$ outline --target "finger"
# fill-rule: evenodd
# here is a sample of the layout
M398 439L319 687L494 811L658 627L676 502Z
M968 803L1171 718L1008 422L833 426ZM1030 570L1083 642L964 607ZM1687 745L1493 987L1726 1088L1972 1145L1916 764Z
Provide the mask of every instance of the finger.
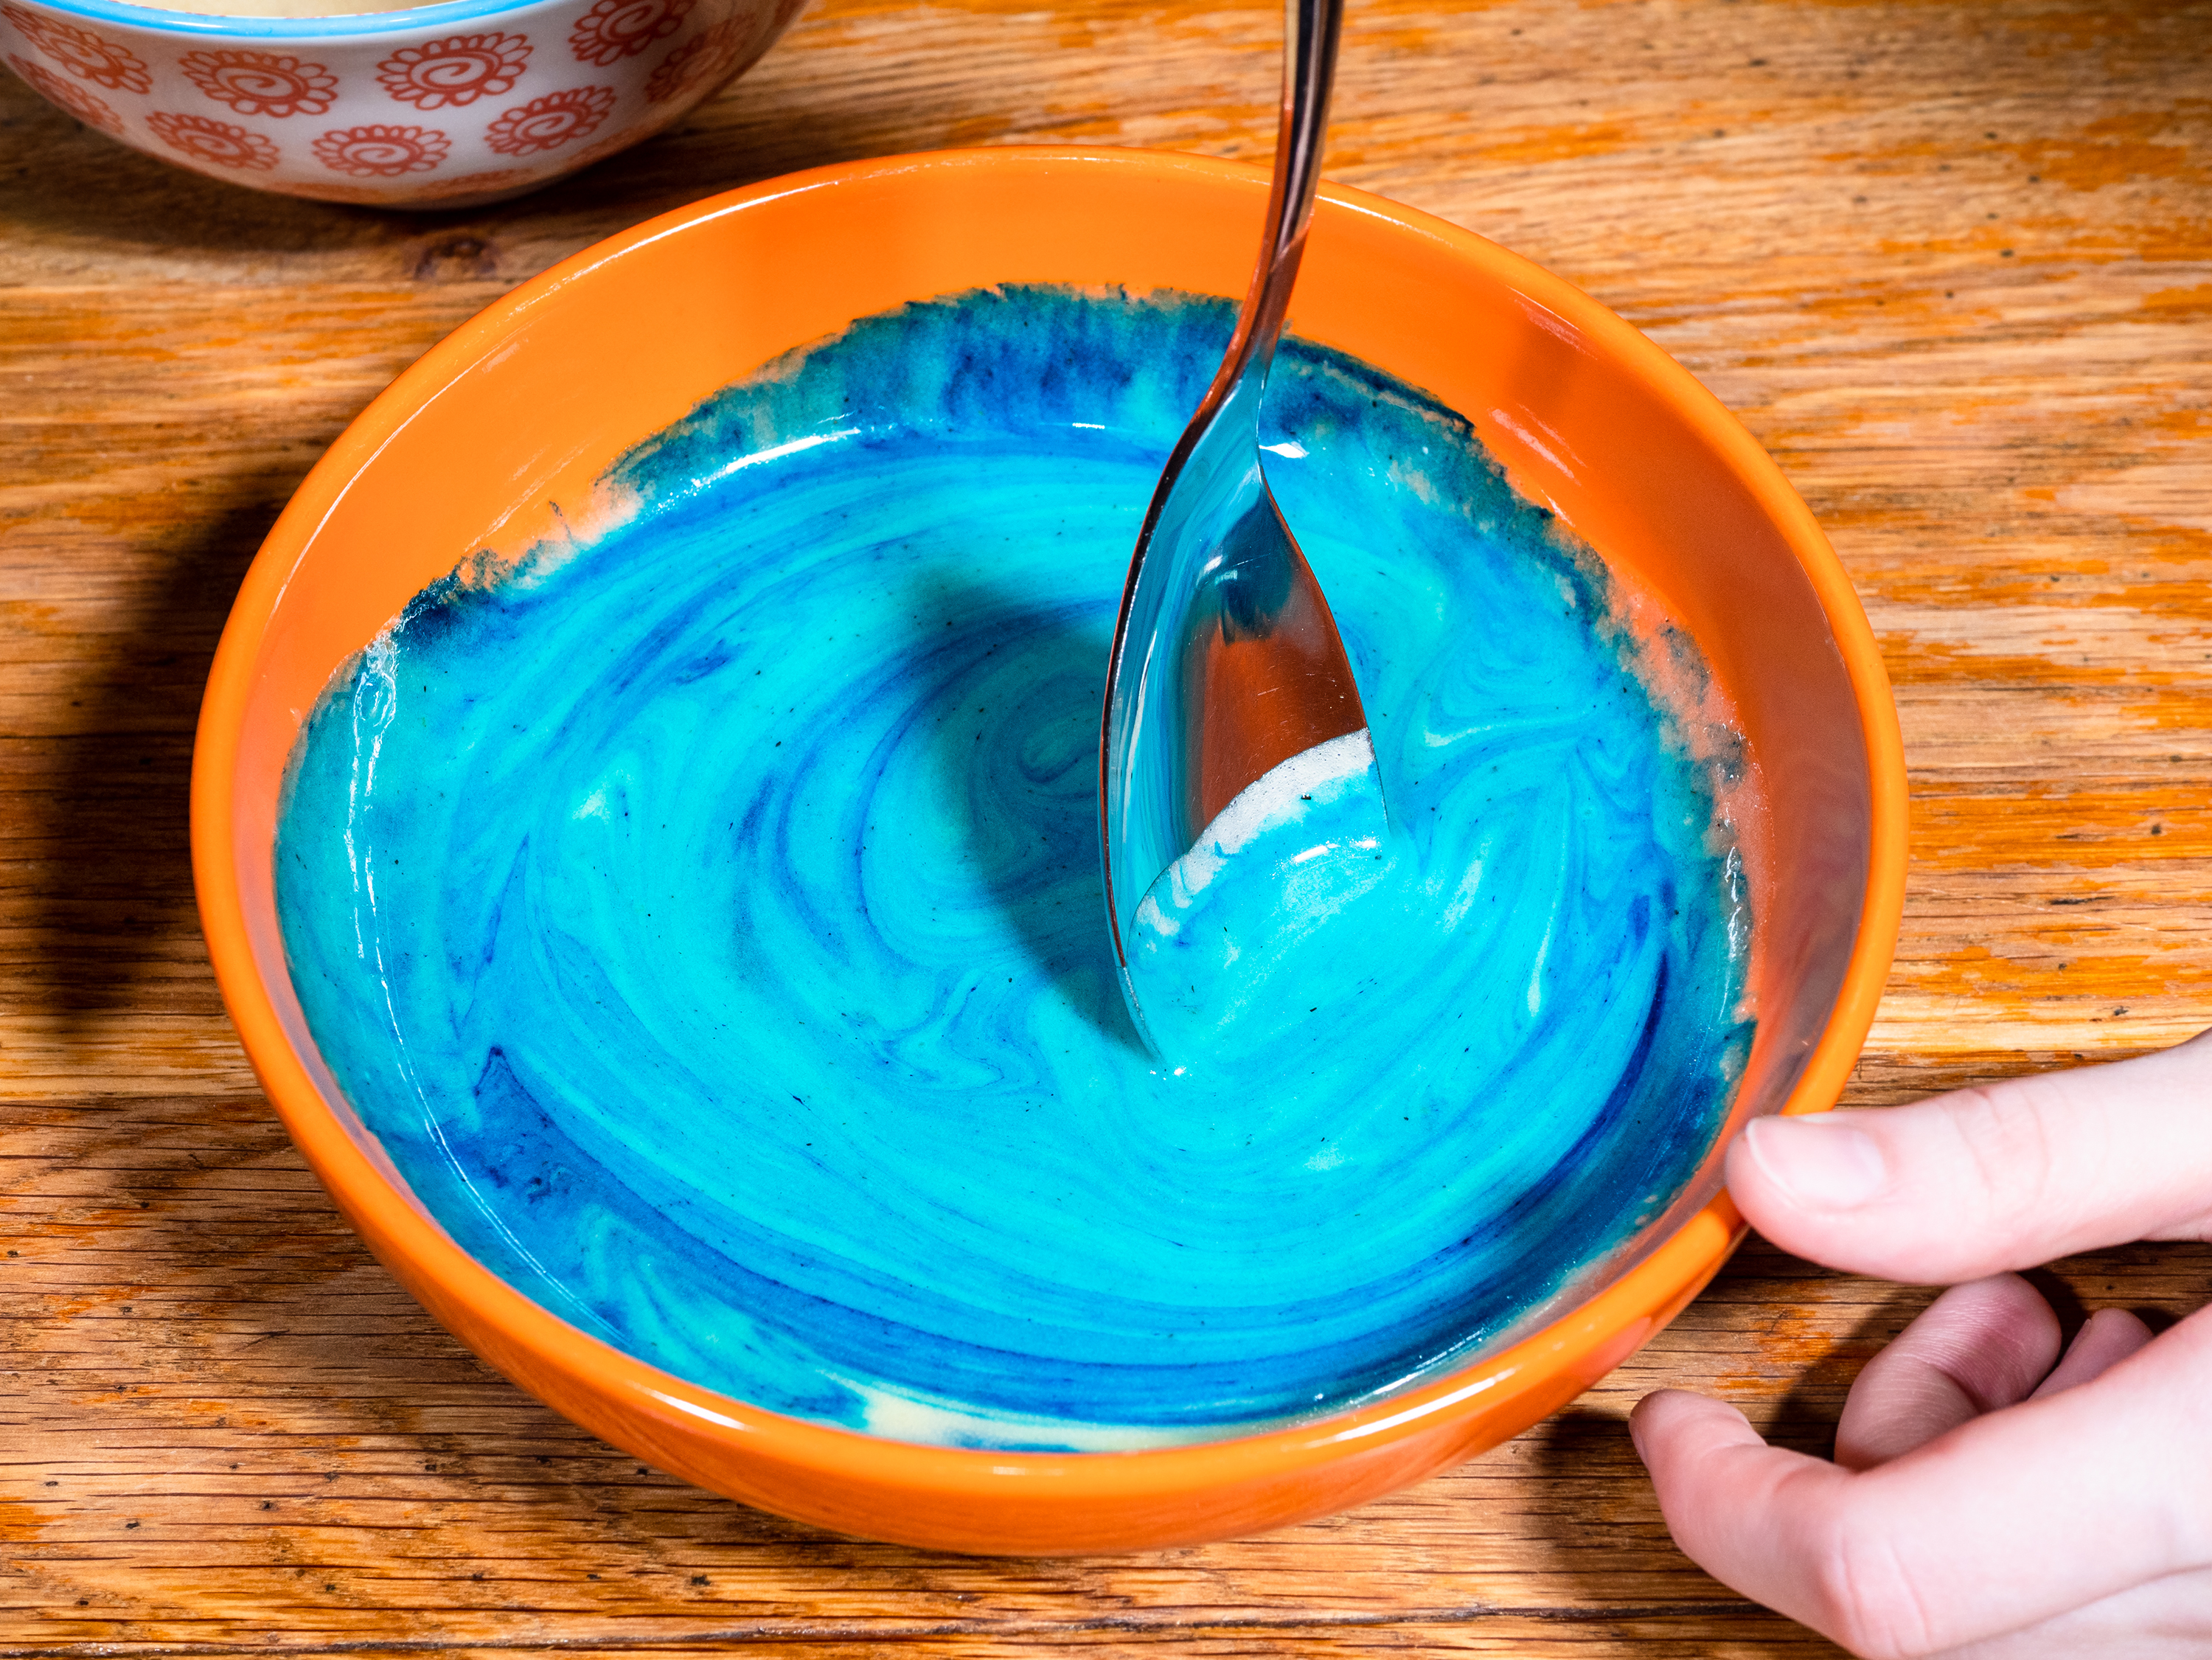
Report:
M1898 1280L1949 1285L2038 1264L2075 1251L2144 1238L2212 1237L2212 1032L2176 1049L2129 1061L2022 1078L1892 1109L1754 1119L1728 1154L1729 1192L1751 1223L1782 1248L1828 1265Z
M2036 1397L2047 1396L2094 1380L2114 1365L2152 1342L2154 1334L2140 1318L2125 1310L2108 1308L2094 1312L2054 1369L2034 1391Z
M1672 1391L1640 1402L1631 1425L1677 1542L1717 1578L1867 1656L1927 1655L2033 1626L2146 1583L2212 1563L2212 1516L2202 1497L2212 1489L2212 1310L2201 1311L2087 1384L1976 1418L1876 1469L1856 1474L1763 1444L1732 1408Z
M2061 1335L2057 1319L2045 1299L2024 1280L2002 1274L1948 1290L1863 1368L1850 1391L1838 1428L1834 1462L1850 1470L1871 1468L1912 1450L1972 1418L2028 1398L2059 1354Z
M1835 1491L1853 1478L1834 1466L1802 1454L1769 1447L1738 1409L1725 1403L1682 1390L1666 1389L1644 1396L1630 1414L1631 1437L1652 1479L1669 1532L1686 1555L1729 1586L1808 1624L1818 1600L1806 1568L1822 1553L1821 1532L1838 1500ZM1756 1515L1763 1525L1746 1527L1744 1518Z
M2164 1577L2064 1614L2032 1627L1943 1652L1939 1660L2200 1660L2212 1652L2212 1568Z

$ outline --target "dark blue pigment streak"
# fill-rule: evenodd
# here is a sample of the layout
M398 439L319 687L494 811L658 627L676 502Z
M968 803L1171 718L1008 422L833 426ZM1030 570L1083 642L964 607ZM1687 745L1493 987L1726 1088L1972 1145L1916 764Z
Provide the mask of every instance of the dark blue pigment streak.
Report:
M582 548L472 564L428 590L331 684L295 751L276 849L280 917L309 1027L349 1099L421 1199L460 1243L544 1306L648 1362L763 1408L913 1440L1015 1447L1121 1447L1201 1438L1334 1408L1438 1369L1501 1335L1668 1203L1707 1152L1744 1056L1742 903L1705 776L1637 673L1603 569L1510 491L1456 416L1357 361L1290 341L1267 401L1270 479L1333 605L1364 690L1395 830L1387 886L1322 962L1297 955L1288 1042L1178 1076L1155 1071L1127 1025L1104 922L1097 842L1096 749L1105 657L1128 556L1159 467L1226 340L1232 308L1212 300L1030 289L974 294L870 319L713 400L617 470L640 513Z

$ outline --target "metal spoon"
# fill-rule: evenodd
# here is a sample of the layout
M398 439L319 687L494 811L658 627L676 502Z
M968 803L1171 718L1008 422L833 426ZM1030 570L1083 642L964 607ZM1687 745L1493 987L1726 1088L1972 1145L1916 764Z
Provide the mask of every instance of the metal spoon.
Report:
M1146 892L1242 792L1280 764L1328 740L1357 735L1371 768L1364 708L1328 605L1266 483L1258 443L1258 410L1301 259L1318 177L1343 0L1286 0L1284 98L1264 243L1224 360L1161 476L1131 562L1109 663L1101 744L1101 812L1107 904L1122 987L1140 1034L1158 1051L1131 973L1127 936Z

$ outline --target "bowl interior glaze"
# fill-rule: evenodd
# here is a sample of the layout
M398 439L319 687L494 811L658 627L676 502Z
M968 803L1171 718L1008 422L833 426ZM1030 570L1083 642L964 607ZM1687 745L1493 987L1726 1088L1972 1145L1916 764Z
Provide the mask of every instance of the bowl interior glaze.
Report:
M1541 1325L1449 1376L1329 1419L1232 1440L1133 1453L1012 1455L909 1445L780 1418L680 1381L569 1328L473 1263L421 1209L346 1104L307 1033L287 970L272 894L271 852L286 756L325 683L422 588L478 549L509 554L623 513L600 478L623 452L771 358L906 301L1011 282L1241 293L1267 191L1262 171L1174 155L1006 149L857 163L780 180L695 205L593 247L516 291L434 349L375 401L307 477L246 580L209 684L194 764L193 848L204 922L223 994L260 1077L317 1172L385 1262L460 1337L522 1385L617 1444L730 1496L849 1532L955 1549L1040 1553L1158 1547L1251 1531L1356 1503L1510 1437L1597 1379L1669 1318L1717 1268L1740 1228L1713 1157L1673 1207L1546 1310ZM1697 644L1741 723L1761 810L1745 828L1758 1032L1723 1140L1752 1113L1830 1106L1857 1055L1893 949L1902 891L1905 792L1896 720L1874 643L1848 581L1802 503L1743 428L1657 348L1567 283L1468 233L1358 192L1324 190L1291 325L1420 386L1469 419L1522 492L1553 509Z

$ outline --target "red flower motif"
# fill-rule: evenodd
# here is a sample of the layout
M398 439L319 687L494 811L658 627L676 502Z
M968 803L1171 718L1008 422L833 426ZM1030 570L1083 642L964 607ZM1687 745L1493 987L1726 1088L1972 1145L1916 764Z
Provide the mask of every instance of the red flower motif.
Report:
M178 60L179 68L204 93L242 114L285 118L297 113L322 114L331 107L337 94L338 81L319 64L304 63L291 56L232 50L191 52Z
M444 131L416 126L371 125L326 132L314 141L312 148L316 157L325 167L356 177L396 177L412 172L434 171L446 158L451 143Z
M81 121L108 133L119 136L125 126L121 117L103 100L81 87L61 77L43 66L11 54L6 60L11 69L40 94Z
M596 3L578 21L568 40L575 59L603 67L643 51L654 41L674 33L696 0L596 0Z
M696 86L723 76L735 67L741 42L740 20L732 16L716 23L673 50L654 70L646 83L645 94L648 102L658 103L676 98Z
M31 45L82 80L90 81L112 90L145 93L150 89L150 77L146 64L122 46L84 29L43 17L12 4L0 4L0 12Z
M227 167L267 171L274 168L281 155L276 145L266 137L242 127L195 115L157 112L149 117L148 125L164 143L198 161Z
M378 64L380 82L394 99L427 111L468 105L481 97L501 95L511 90L522 73L532 50L526 35L484 33L452 37L397 52Z
M486 130L487 146L496 154L520 156L552 149L594 131L615 106L616 94L612 88L588 86L549 94L501 113Z

